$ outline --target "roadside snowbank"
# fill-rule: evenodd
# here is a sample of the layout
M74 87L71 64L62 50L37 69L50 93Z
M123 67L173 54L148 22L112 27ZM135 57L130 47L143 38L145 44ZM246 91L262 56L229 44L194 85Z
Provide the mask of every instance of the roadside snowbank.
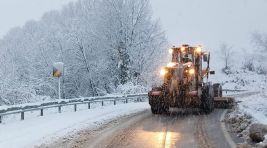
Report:
M235 133L237 133L237 136L242 138L245 140L245 144L257 146L261 147L267 145L267 134L264 141L257 144L253 143L249 135L250 135L251 130L250 130L253 124L260 124L267 125L267 101L266 92L261 92L257 93L253 93L244 95L241 95L235 98L238 103L239 101L238 105L235 110L234 110L227 115L226 120L231 126L230 130Z
M28 148L33 147L39 145L43 143L50 143L57 140L57 139L67 135L70 135L81 130L89 128L94 128L115 118L143 111L149 108L148 102L138 103L122 104L115 106L108 106L100 108L75 112L70 112L59 114L50 115L42 117L36 118L28 119L24 121L18 121L6 124L0 124L0 147L17 148Z

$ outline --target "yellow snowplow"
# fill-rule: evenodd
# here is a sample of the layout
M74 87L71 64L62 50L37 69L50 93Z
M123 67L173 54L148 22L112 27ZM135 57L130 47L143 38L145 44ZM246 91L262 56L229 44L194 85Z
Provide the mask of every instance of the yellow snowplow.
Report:
M193 47L187 45L183 45L180 47L174 47L168 50L172 57L171 62L161 69L160 74L163 79L163 83L161 86L152 88L152 90L148 92L149 98L149 103L153 114L160 114L166 112L171 108L177 108L184 109L197 108L201 109L204 113L209 113L213 111L215 107L220 108L229 108L234 105L234 98L230 97L222 97L222 87L220 83L213 84L208 81L210 74L215 74L215 72L210 70L210 52L205 52L201 46Z

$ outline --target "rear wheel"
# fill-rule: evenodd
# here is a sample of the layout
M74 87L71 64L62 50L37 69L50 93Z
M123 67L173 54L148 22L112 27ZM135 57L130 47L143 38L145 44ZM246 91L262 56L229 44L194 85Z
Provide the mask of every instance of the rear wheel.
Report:
M214 102L213 87L209 85L208 86L204 86L203 91L202 89L202 94L201 98L202 102L201 108L202 107L203 112L207 114L212 112L214 109Z
M217 83L213 85L214 95L214 97L222 97L222 88L221 84Z

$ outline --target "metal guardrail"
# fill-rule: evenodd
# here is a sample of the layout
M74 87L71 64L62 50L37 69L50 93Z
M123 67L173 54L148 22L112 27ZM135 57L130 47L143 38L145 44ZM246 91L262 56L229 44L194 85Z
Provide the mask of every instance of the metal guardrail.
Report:
M249 90L240 90L234 89L236 90L228 89L224 89L221 91L223 91L227 94L229 92L245 92Z
M0 125L3 121L3 117L6 116L15 114L19 114L21 115L20 119L23 120L25 119L25 112L38 111L39 109L40 113L40 116L44 116L44 110L47 109L54 108L58 108L58 113L61 113L62 109L62 107L67 106L74 106L74 112L78 111L77 110L78 105L85 104L89 105L88 106L88 109L91 109L91 104L94 103L100 102L102 107L103 106L106 105L103 103L108 102L113 102L114 105L118 104L117 103L117 101L123 101L124 103L128 103L129 100L134 100L138 102L142 102L142 98L146 98L148 97L147 93L142 93L144 94L132 94L121 96L113 96L115 97L109 96L101 96L97 97L72 99L67 102L63 101L59 102L51 102L40 105L27 106L22 108L16 109L7 109L4 111L0 111ZM229 92L243 92L248 90L239 90L223 89L226 93Z
M228 89L224 89L221 91L230 92L240 92L249 91L247 90L242 90L234 89L236 90Z
M3 117L6 116L16 114L20 114L20 119L23 120L25 119L25 112L38 111L40 111L40 116L44 116L44 110L47 109L54 108L58 108L58 113L61 113L62 111L62 107L67 106L74 106L74 112L76 112L78 107L78 105L87 104L87 108L90 109L91 109L91 104L94 103L101 103L101 106L105 106L105 102L113 102L113 106L117 104L117 101L121 101L124 103L128 103L130 99L131 100L138 102L141 102L145 100L143 99L147 99L147 94L131 94L133 95L128 95L117 97L95 97L92 99L88 101L75 102L71 103L61 103L54 105L37 106L33 106L30 108L26 109L22 109L10 111L1 112L0 115L0 125L3 121ZM88 100L87 98L86 100Z

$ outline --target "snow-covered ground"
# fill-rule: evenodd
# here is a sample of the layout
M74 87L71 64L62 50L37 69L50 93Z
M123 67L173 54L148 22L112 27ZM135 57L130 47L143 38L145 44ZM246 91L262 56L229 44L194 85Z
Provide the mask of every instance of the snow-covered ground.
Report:
M233 131L238 133L238 136L243 137L246 142L250 141L249 134L249 130L250 126L254 123L259 123L267 125L267 76L263 74L260 74L256 71L250 71L246 69L241 68L237 68L234 70L232 70L231 74L228 75L221 73L218 74L215 79L219 80L219 82L223 84L223 89L236 89L247 90L247 91L238 93L240 95L233 95L238 103L236 110L229 114L228 121L233 127ZM267 143L267 139L262 143Z
M242 138L245 140L244 143L249 145L251 144L255 146L252 142L249 133L250 135L250 129L253 124L262 124L267 126L267 97L266 92L262 91L264 92L250 92L238 95L237 94L235 98L238 103L238 105L235 109L227 115L226 120L231 126L230 132L231 131L238 134L237 135L237 136ZM262 147L267 146L267 133L266 133L264 141L256 144L257 146Z
M245 92L241 92L241 94L244 93L248 95L243 95L236 97L236 101L241 102L238 105L239 110L244 113L250 115L254 118L259 122L265 124L267 124L267 76L265 75L260 75L250 71L244 70L238 70L240 71L235 71L234 73L227 76L225 76L220 79L224 89L235 89L248 90Z
M93 109L89 110L84 110L77 112L67 112L60 114L53 114L42 117L32 118L22 121L17 120L13 122L8 123L0 124L0 147L17 148L30 148L39 145L43 143L50 143L64 136L74 134L74 133L84 129L93 128L97 127L114 119L127 115L143 111L149 108L147 101L142 103L136 103L122 104L114 106L107 106Z
M240 101L239 106L239 110L254 117L258 122L265 124L267 124L267 93L261 92L260 93L255 95L244 97L236 98L238 102L239 101Z

